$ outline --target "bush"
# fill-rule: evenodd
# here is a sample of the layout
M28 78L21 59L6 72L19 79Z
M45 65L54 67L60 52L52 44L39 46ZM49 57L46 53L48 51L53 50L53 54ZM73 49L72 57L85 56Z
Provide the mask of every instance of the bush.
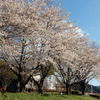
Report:
M57 92L56 90L52 90L46 89L48 90L44 89L42 90L45 92Z
M81 92L77 90L72 90L72 92L71 90L72 94L79 94Z
M3 93L6 93L6 91L7 90L3 89Z
M50 90L47 92L56 92L56 90Z
M36 92L37 90L33 88L28 88L24 90L27 90L25 91L32 92Z
M100 95L96 94L91 94L90 96L94 97L99 99L100 97Z
M33 92L36 92L37 90L33 88Z
M74 94L72 95L76 94L80 94L80 91L76 90L71 90L71 94ZM66 93L66 91L62 91L62 93Z
M64 91L63 89L62 93L66 93L65 89Z

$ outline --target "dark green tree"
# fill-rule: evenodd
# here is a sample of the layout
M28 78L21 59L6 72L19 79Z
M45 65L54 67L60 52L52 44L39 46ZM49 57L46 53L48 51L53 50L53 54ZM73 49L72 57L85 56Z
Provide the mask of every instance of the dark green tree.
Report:
M41 93L43 93L43 90L42 89L45 78L49 75L54 75L55 69L52 63L48 61L49 62L45 65L41 64L39 67L40 76L41 76L39 81L37 81L33 78L34 83L35 83L38 88L38 92Z
M8 84L9 85L13 80L17 80L17 76L11 71L9 67L5 65L3 61L0 61L0 81L2 85L2 87L5 87L5 91Z

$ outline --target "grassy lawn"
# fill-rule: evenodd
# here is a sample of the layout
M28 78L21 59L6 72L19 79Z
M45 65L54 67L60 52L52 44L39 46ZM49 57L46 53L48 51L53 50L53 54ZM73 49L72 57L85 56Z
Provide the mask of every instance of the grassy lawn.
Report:
M82 94L82 96L72 95L66 96L68 95L63 95L53 94L49 94L45 93L47 94L42 94L28 93L0 93L0 100L98 100L98 99L91 97L87 96L83 96Z

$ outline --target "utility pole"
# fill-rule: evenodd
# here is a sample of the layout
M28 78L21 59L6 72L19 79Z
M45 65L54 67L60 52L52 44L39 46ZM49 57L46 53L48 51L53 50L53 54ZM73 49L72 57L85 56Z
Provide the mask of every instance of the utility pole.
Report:
M91 84L91 94L93 94L93 86Z

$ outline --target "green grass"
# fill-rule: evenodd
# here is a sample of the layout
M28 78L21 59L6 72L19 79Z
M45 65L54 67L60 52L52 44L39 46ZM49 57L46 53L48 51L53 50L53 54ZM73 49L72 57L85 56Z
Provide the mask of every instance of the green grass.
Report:
M70 96L66 95L61 95L48 93L42 94L28 93L0 93L0 100L99 100L97 99L92 97L81 95L82 96L74 95L68 95Z

